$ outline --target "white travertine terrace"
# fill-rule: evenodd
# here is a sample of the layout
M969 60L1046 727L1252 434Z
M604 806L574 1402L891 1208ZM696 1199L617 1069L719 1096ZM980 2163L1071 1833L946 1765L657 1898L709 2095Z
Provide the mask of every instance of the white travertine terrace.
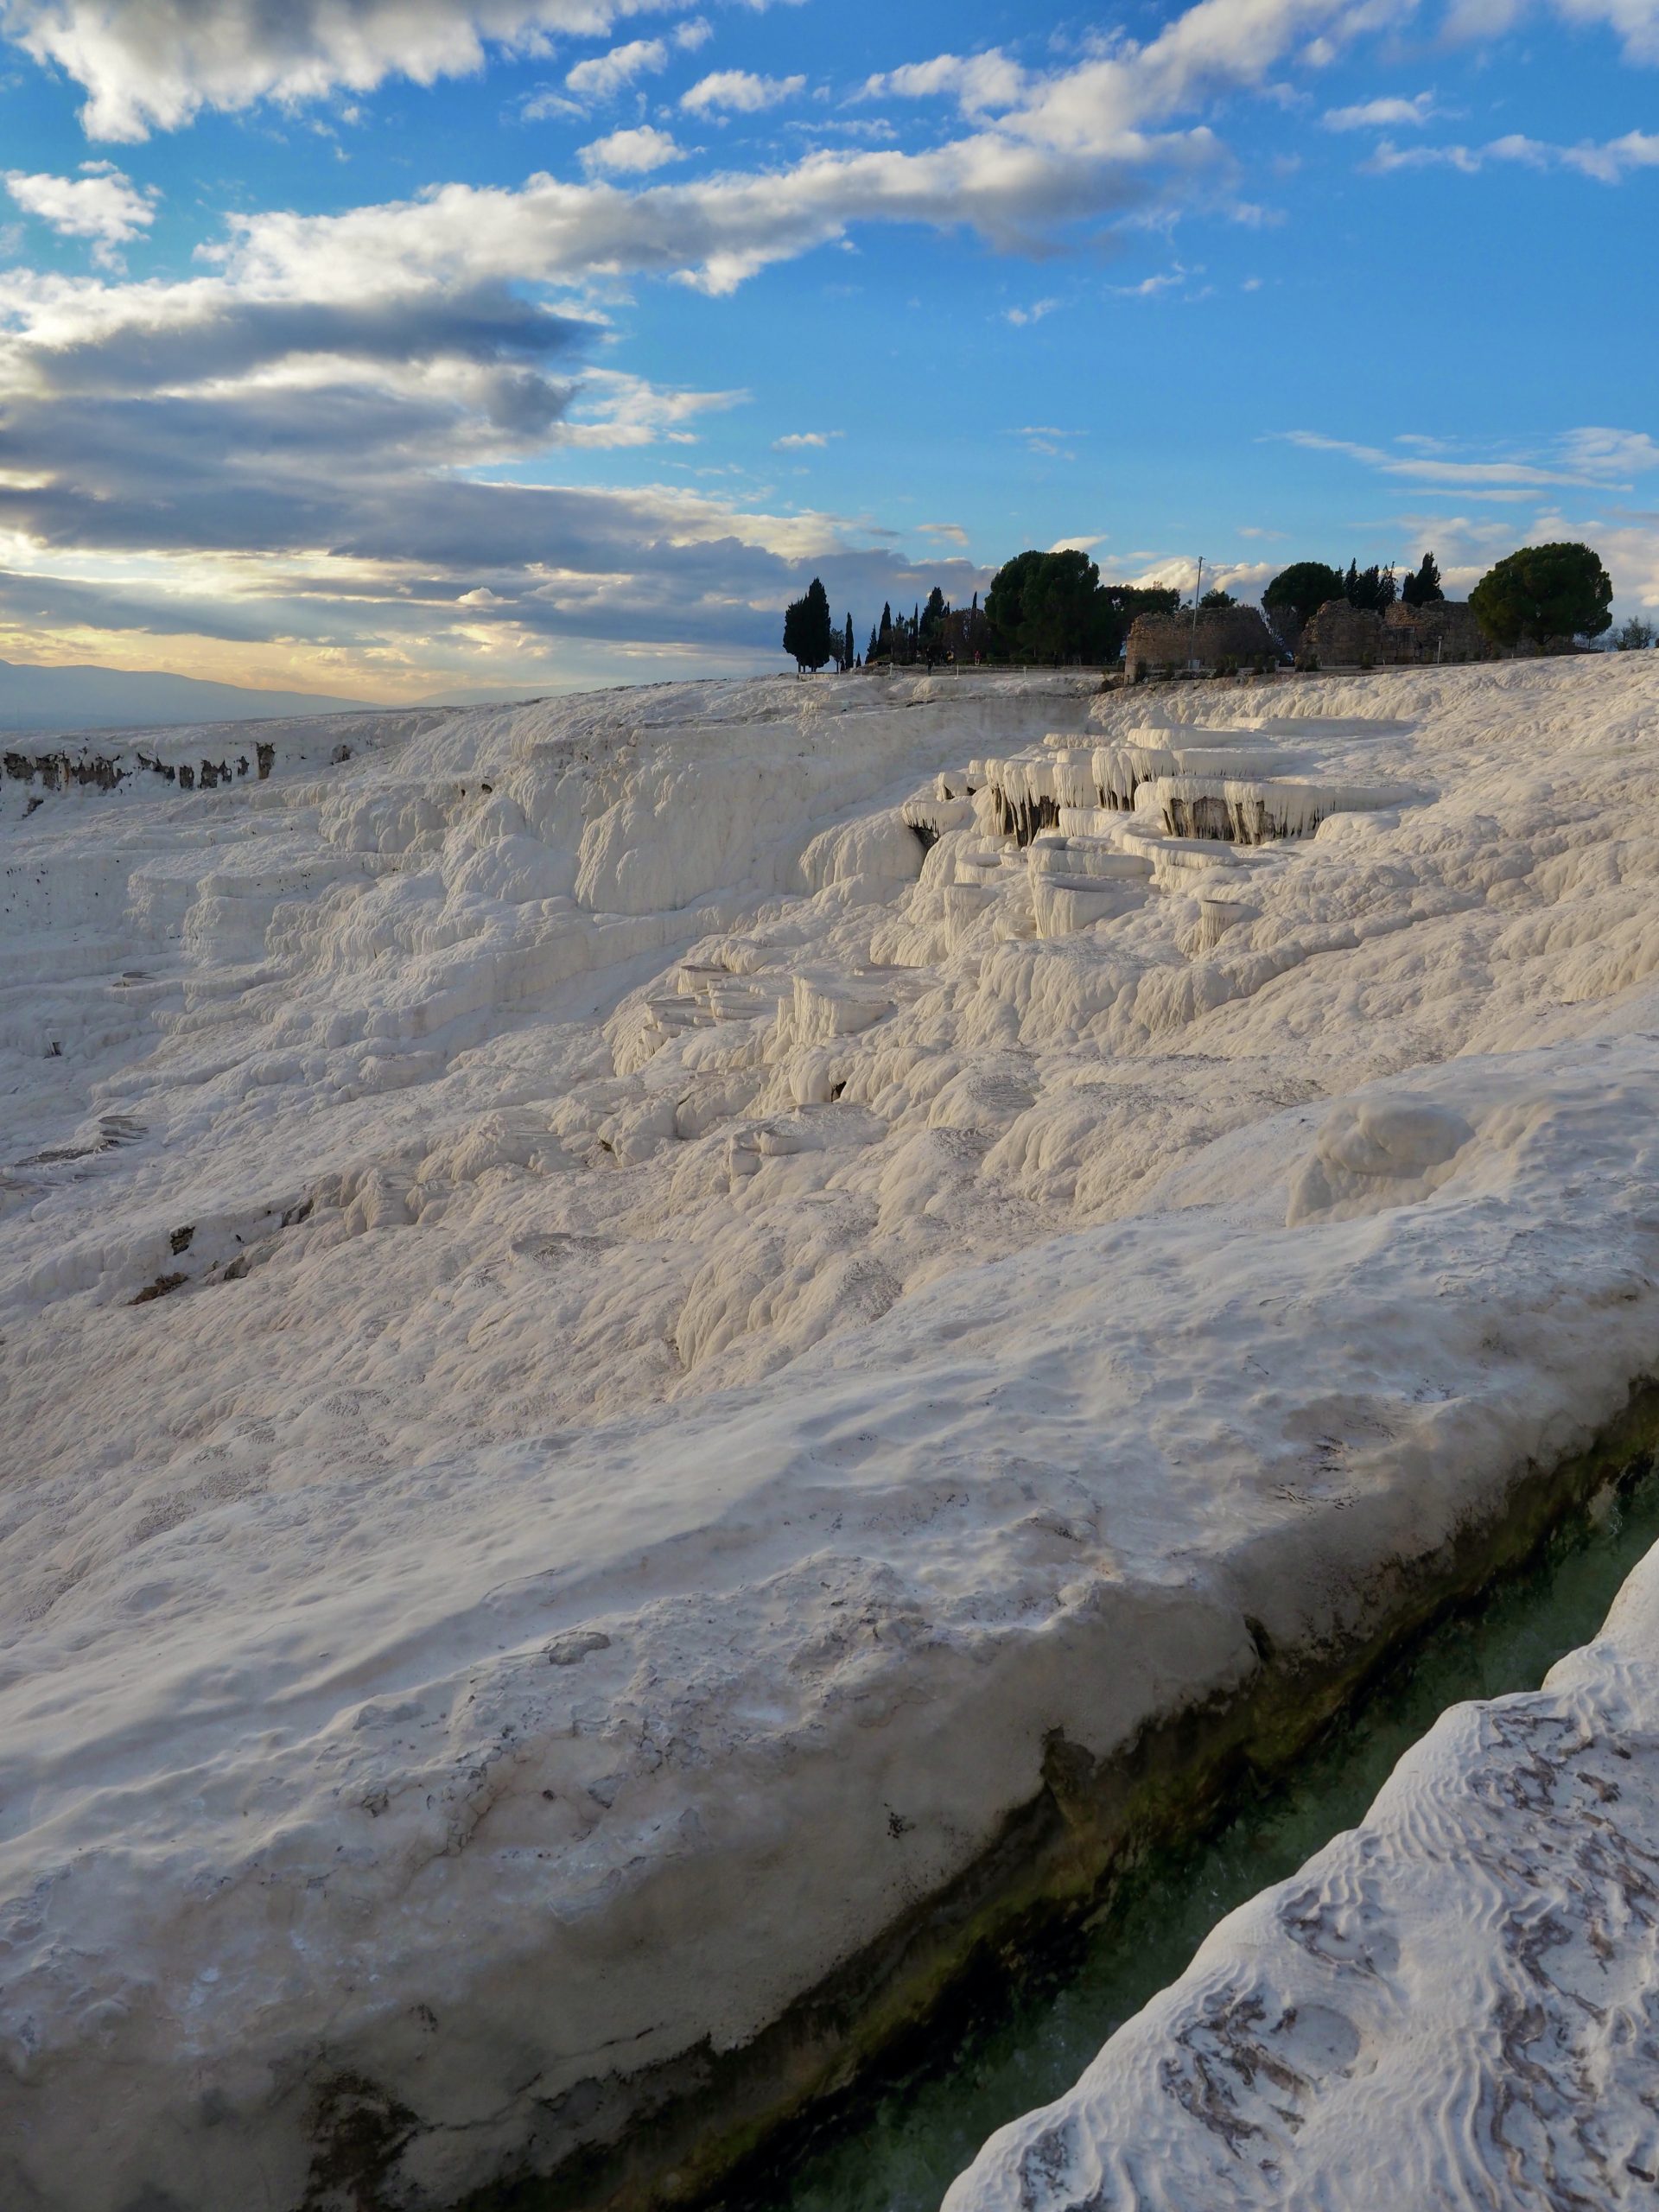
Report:
M1650 1365L1659 1319L1659 669L1633 656L1180 692L1175 711L1248 708L1236 730L1145 729L1147 706L1065 678L957 676L670 687L409 718L278 733L270 780L184 793L154 779L48 792L0 779L0 2203L15 2212L333 2207L348 2152L405 2212L623 2139L664 2086L702 2081L984 1856L1040 1791L1053 1744L1109 1772L1147 1730L1250 1695L1270 1651L1319 1661L1386 1622L1390 1590L1508 1510L1519 1472L1585 1445ZM1322 795L1264 844L1168 834L1159 785L1205 777ZM1169 753L1124 797L1099 760Z

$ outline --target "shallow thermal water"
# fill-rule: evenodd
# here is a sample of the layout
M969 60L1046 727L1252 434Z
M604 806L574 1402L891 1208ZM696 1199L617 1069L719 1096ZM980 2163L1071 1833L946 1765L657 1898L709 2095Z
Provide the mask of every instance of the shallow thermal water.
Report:
M1562 1525L1529 1568L1495 1585L1478 1605L1443 1621L1378 1679L1283 1782L1253 1796L1195 1846L1157 1855L1120 1886L1064 1961L1034 1971L950 2023L908 2070L823 2120L784 2168L748 2179L725 2200L725 2212L935 2212L946 2189L996 2128L1067 2090L1110 2035L1185 1970L1210 1929L1249 1897L1290 1875L1335 1834L1360 1821L1399 1758L1452 1704L1536 1688L1558 1659L1595 1636L1623 1580L1659 1538L1659 1470L1650 1470L1623 1493L1605 1492L1592 1509Z

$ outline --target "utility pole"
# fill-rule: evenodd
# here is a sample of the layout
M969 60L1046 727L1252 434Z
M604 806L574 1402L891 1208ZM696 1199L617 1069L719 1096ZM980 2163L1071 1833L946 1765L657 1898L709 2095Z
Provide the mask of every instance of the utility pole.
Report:
M1192 608L1192 649L1189 666L1195 669L1198 664L1197 643L1197 628L1204 563L1204 556L1200 556L1198 560L1197 578L1195 582Z

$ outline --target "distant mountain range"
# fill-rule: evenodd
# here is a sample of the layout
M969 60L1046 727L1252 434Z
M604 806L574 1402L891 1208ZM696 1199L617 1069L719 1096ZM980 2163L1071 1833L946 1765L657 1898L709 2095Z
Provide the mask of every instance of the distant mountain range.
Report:
M92 729L165 727L175 724L281 718L352 710L372 704L360 700L249 688L157 672L128 672L94 665L37 666L0 662L0 732L72 733Z

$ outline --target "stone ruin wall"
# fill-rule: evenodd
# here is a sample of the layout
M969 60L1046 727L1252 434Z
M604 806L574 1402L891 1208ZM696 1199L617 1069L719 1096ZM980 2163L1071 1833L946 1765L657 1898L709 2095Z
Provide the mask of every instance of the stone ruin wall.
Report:
M1307 622L1300 640L1299 658L1316 660L1321 668L1363 665L1408 665L1491 660L1503 656L1486 638L1467 602L1445 601L1414 608L1398 602L1382 613L1353 607L1344 599L1326 601Z
M1195 631L1192 612L1137 616L1129 632L1124 667L1128 679L1164 670L1185 670L1195 658L1200 667L1211 670L1225 660L1248 666L1259 661L1274 667L1281 658L1280 648L1256 607L1198 609Z

